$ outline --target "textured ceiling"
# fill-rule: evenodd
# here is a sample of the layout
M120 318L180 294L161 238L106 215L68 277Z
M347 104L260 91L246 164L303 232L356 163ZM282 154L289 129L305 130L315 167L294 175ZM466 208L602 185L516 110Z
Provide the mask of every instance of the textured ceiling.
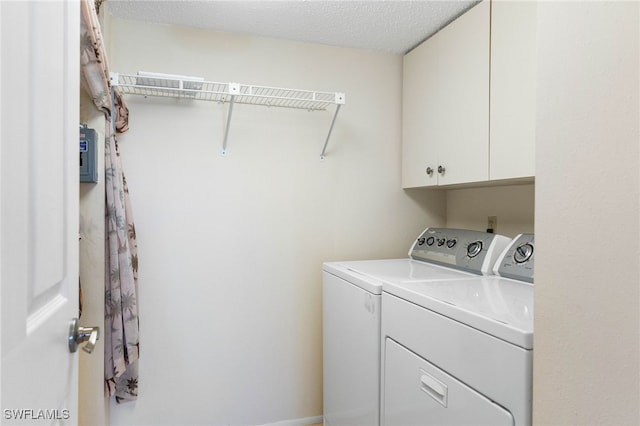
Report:
M397 0L372 0L368 1L334 0L295 0L279 1L267 0L259 1L241 0L229 1L211 0L205 1L183 0L108 0L108 9L112 15L119 18L208 29L217 31L237 33L299 41L404 54L475 4L478 1L452 0L419 0L415 1Z

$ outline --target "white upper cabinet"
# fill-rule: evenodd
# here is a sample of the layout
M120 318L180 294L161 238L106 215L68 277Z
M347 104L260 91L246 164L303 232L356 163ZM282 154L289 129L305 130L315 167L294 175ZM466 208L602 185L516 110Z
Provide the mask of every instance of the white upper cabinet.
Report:
M536 1L494 1L492 5L491 48L491 91L490 114L490 179L495 180L528 177L533 177L535 173L535 116L536 110L535 89Z
M484 1L471 9L409 53L404 57L403 112L403 188L455 184L488 180L489 126L489 42L490 6L488 1Z
M519 178L531 178L534 174L535 110L535 2L491 2L484 0L413 50L404 57L403 94L403 188L464 184Z

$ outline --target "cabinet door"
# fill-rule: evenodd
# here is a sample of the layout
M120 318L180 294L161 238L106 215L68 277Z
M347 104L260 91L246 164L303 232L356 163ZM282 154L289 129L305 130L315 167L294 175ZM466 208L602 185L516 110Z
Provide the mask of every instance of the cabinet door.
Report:
M536 2L512 2L500 1L492 4L491 49L491 66L490 159L490 179L503 179L535 176L535 74L536 24Z
M438 181L436 169L438 165L437 152L437 128L440 122L440 111L439 102L441 86L438 82L438 70L439 44L437 39L432 38L423 43L404 57L403 75L403 133L402 137L403 145L403 188L437 185ZM427 173L428 168L432 169L432 173Z
M439 166L444 167L445 172L439 175L439 184L444 185L483 181L488 180L489 154L489 101L490 5L489 1L484 1L468 11L437 34L440 54L439 59L441 93L439 97L440 117L437 137L439 146Z

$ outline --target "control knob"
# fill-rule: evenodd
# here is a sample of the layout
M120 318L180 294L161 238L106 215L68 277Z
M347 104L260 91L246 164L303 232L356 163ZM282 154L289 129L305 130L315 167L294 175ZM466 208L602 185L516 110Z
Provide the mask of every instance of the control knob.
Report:
M433 236L429 237L426 241L426 242L428 246L432 246L434 244L435 240L436 239Z
M529 260L533 254L534 248L531 243L523 243L517 247L514 253L514 260L518 263L523 263Z
M425 243L426 239L423 237L419 237L417 241L419 246L421 246Z
M446 244L447 244L447 247L451 249L452 248L456 245L457 241L454 239L450 239L452 240L448 240Z
M437 240L437 244L439 247L444 245L446 240L444 239L446 238L442 238Z
M475 241L470 243L467 247L467 254L469 258L473 258L477 256L482 250L483 245L482 241Z

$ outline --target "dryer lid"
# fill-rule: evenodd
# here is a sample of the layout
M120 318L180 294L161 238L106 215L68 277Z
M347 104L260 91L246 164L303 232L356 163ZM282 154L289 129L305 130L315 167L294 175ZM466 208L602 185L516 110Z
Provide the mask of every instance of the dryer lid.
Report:
M440 282L430 281L419 281L399 283L388 283L383 286L383 291L392 294L478 330L526 349L533 349L533 286L529 283L500 277L490 276Z

